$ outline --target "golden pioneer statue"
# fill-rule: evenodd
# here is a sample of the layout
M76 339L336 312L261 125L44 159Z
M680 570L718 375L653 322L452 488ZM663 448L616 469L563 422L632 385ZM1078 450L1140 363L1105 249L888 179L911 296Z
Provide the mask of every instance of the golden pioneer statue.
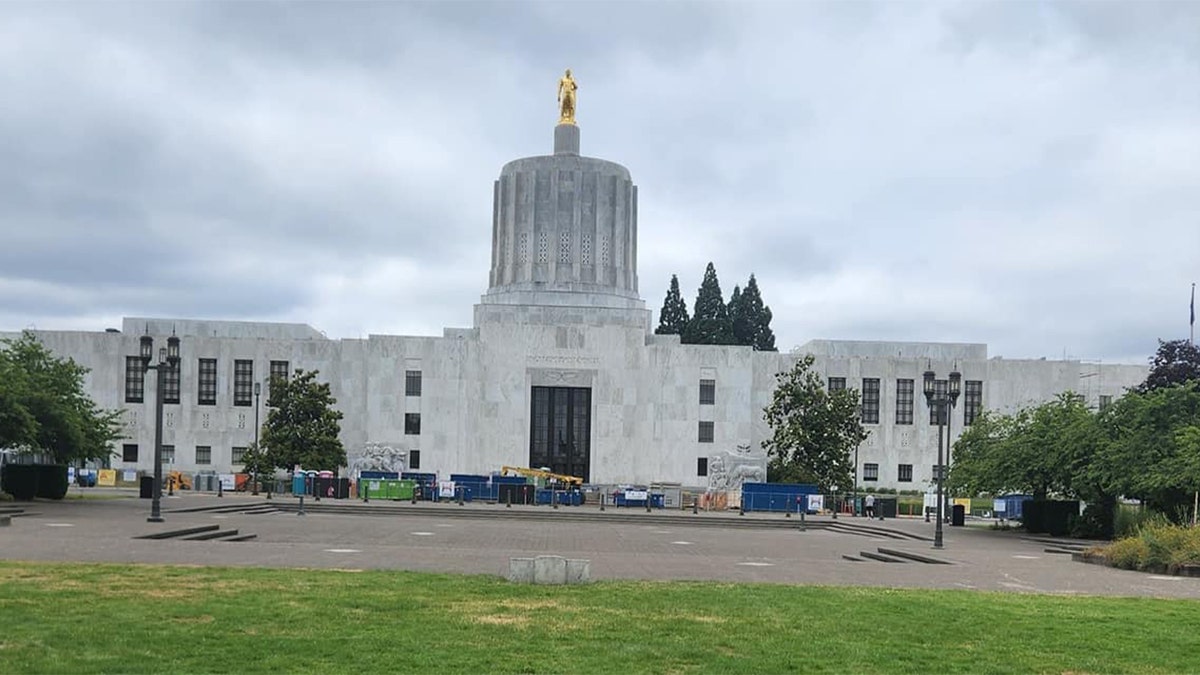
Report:
M576 95L577 85L575 81L572 77L570 69L566 69L565 74L559 81L558 90L558 101L560 105L560 117L559 124L575 124L576 100Z

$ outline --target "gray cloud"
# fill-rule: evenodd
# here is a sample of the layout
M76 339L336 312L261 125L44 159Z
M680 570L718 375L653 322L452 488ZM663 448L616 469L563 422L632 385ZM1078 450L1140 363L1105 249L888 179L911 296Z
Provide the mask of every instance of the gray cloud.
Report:
M583 151L627 164L639 187L641 294L656 311L674 272L690 304L706 263L715 262L726 292L756 273L782 346L817 338L987 341L993 354L1143 360L1161 338L1186 334L1187 286L1200 274L1199 165L1200 8L1193 3L351 3L175 3L0 4L0 155L0 328L99 328L127 315L306 321L336 337L377 333L440 334L443 325L465 326L487 281L492 183L504 161L550 151L554 83L564 66L579 76Z

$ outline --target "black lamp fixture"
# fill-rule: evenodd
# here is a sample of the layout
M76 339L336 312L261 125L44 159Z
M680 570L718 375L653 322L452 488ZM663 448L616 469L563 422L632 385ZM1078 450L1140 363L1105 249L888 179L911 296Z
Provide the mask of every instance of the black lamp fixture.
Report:
M145 371L154 370L156 374L156 412L154 466L154 480L152 492L152 508L148 522L164 522L161 514L163 433L163 415L164 391L166 371L178 369L180 361L180 339L173 333L167 340L167 347L159 349L158 364L151 364L154 348L154 340L148 333L148 325L147 332L139 340L139 357Z
M944 480L946 471L945 463L949 456L950 436L948 428L950 411L955 407L961 391L961 373L955 368L949 375L948 379L940 387L934 371L930 368L923 373L923 390L927 403L938 422L938 457L935 475L937 487L936 522L933 548L943 549ZM943 432L945 432L945 440L946 452L943 456Z

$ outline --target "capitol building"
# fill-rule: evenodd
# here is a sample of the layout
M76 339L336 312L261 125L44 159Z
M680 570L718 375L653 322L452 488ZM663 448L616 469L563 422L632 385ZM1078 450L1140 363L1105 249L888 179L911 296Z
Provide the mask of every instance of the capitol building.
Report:
M693 487L726 487L730 466L739 455L756 455L771 432L762 418L780 374L808 353L830 387L851 387L861 391L863 424L869 434L858 450L858 487L924 490L930 486L937 460L938 431L921 392L922 373L931 368L943 377L954 368L962 373L962 396L949 424L954 438L985 409L1011 411L1069 390L1084 395L1088 404L1099 408L1145 378L1147 367L1066 360L989 359L987 344L812 340L790 353L753 351L749 346L682 345L678 335L655 335L638 281L638 190L628 169L616 162L584 156L572 109L554 129L552 154L515 159L504 166L493 185L492 242L488 287L475 306L472 327L446 328L440 336L371 335L364 339L329 339L311 325L129 317L118 330L33 332L49 349L90 369L84 385L101 408L126 410L126 437L114 446L111 468L153 471L155 386L138 359L140 336L150 334L159 345L173 333L181 338L182 364L163 387L166 470L238 472L242 451L255 440L255 424L265 420L268 379L302 369L329 383L343 417L341 437L353 465L368 448L391 447L405 470L488 475L504 466L546 467L597 485L671 482Z

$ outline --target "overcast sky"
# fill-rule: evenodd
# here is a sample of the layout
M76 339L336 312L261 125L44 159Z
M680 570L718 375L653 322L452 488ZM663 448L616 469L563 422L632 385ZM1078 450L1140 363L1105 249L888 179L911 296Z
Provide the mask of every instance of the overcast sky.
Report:
M1158 339L1187 338L1190 283L1200 280L1200 2L1030 2L995 3L379 3L0 3L0 331L25 328L102 330L129 316L304 322L335 338L379 334L440 335L444 326L467 327L489 277L492 182L506 160L551 152L556 82L565 66L576 75L583 154L622 162L639 185L640 291L656 320L672 273L677 273L690 308L707 262L715 263L725 296L755 273L782 350L814 338L986 342L991 355L1146 362Z

